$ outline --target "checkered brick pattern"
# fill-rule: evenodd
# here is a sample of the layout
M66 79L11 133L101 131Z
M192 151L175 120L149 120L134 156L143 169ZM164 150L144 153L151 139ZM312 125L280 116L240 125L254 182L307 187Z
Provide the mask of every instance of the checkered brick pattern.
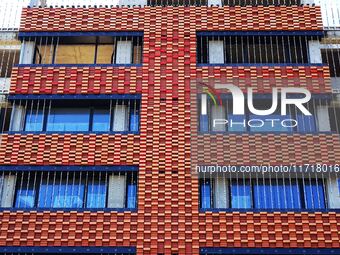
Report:
M42 8L24 9L20 31L144 31L143 67L67 68L21 67L14 70L11 93L33 94L116 93L142 93L141 126L140 135L3 135L0 153L0 164L57 164L61 165L84 164L112 165L137 164L139 168L138 199L138 211L121 213L113 212L0 212L0 245L99 246L103 245L112 246L120 245L137 247L138 254L199 254L199 248L209 246L224 247L339 247L340 233L340 215L335 213L253 213L199 212L198 180L191 175L190 148L190 84L191 80L230 77L254 79L259 76L290 77L301 85L310 88L316 93L330 93L329 70L325 67L254 67L214 68L196 67L196 30L318 30L322 29L320 7L269 7L194 7L96 8L82 9ZM317 158L323 159L326 164L340 159L340 137L332 135L295 135L291 136L269 135L245 135L239 136L234 135L218 138L221 144L217 152L207 152L206 157L215 153L219 159L223 156L232 162L244 163L251 162L292 163L313 161ZM307 75L320 80L312 85L306 82ZM270 89L266 84L259 92Z

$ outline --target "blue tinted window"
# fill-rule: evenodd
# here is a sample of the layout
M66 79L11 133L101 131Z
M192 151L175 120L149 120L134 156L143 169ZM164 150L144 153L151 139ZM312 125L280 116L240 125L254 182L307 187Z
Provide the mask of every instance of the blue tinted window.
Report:
M254 207L261 209L301 209L301 196L298 183L294 180L277 180L273 179L271 180L260 180L254 183Z
M93 114L93 118L92 131L109 131L110 127L110 110L108 109L94 109Z
M314 116L309 116L298 114L296 119L298 122L297 131L300 132L316 132L316 125Z
M129 183L127 189L127 208L136 208L137 190L137 186L135 182L131 183Z
M249 181L237 180L233 180L231 184L231 204L232 208L250 208L252 207L251 190L250 182Z
M27 179L23 180L25 178L20 178L22 179L18 181L21 182L17 184L19 187L17 189L15 200L15 207L20 208L33 208L35 205L36 192L34 188L34 184L33 180L31 180L28 182L27 183Z
M203 132L208 132L209 130L209 124L208 124L209 122L208 115L200 115L200 131Z
M89 131L89 127L90 111L88 108L79 108L75 109L65 108L55 108L50 111L48 116L47 125L47 131Z
M313 179L309 180L307 179L305 180L304 181L304 185L305 205L306 209L324 209L325 207L325 198L323 185L322 180L317 180Z
M255 126L261 126L261 127L251 127L249 128L251 132L291 132L293 128L289 127L285 127L281 125L281 121L287 119L291 119L291 116L287 115L283 116L279 115L276 115L272 114L274 115L264 116L254 115L250 115L248 119L261 120L265 123L262 127L260 121L256 121L250 122L250 125ZM294 123L288 122L284 124L289 126L294 125Z
M247 127L247 121L243 115L236 115L228 114L228 131L235 132L246 131Z
M27 131L42 131L43 129L44 114L42 108L41 110L33 109L31 110L26 112L25 122L25 126L24 130Z
M130 131L132 131L137 132L139 129L139 115L138 111L132 111L130 115Z
M57 179L55 181L51 179L49 180L43 180L41 184L40 183L39 196L38 207L45 208L82 208L84 199L84 190L85 188L84 183L77 180L69 180L69 181Z
M210 180L203 180L201 186L201 208L211 208L211 193Z
M107 186L105 182L105 180L90 180L87 190L87 198L86 207L89 208L105 208L106 206L106 198Z

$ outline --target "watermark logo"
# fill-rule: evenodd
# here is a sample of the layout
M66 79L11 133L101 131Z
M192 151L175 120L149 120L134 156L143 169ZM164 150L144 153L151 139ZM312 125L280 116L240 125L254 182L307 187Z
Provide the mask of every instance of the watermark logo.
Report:
M311 101L311 95L310 91L304 88L272 88L271 95L271 106L267 109L256 109L254 102L254 93L253 88L248 88L247 91L246 96L240 88L231 84L216 84L213 86L200 82L198 86L202 86L201 103L201 115L208 115L208 98L210 98L214 105L217 106L223 107L222 96L221 91L230 92L232 99L232 117L226 118L215 118L211 120L214 128L221 126L228 125L232 127L236 125L247 126L255 128L259 128L269 124L274 128L278 123L285 128L292 128L298 125L297 119L291 118L270 118L275 113L280 112L280 116L289 116L287 109L290 107L294 107L300 113L306 116L312 116L311 112L303 105ZM246 104L249 114L260 116L268 116L268 118L259 118L245 119L247 118L240 119L239 116L245 116L246 112L245 108Z

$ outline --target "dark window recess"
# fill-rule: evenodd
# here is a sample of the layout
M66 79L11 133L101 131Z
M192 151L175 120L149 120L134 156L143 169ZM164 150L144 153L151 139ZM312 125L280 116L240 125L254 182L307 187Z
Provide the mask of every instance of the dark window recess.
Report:
M309 63L308 48L308 40L315 40L319 39L305 36L257 36L197 36L197 63L202 64L266 64L304 64Z
M137 172L103 172L95 171L87 172L79 171L75 172L65 171L56 172L48 171L33 172L25 171L20 172L2 172L0 175L0 189L1 193L0 202L0 207L7 208L7 207L20 208L87 208L91 209L100 208L136 208L137 200Z
M142 64L142 58L143 36L86 36L68 36L66 37L42 37L34 38L35 46L34 60L33 63L38 64Z
M0 48L0 78L7 78L11 77L12 69L13 66L19 63L20 52L19 50L11 49L11 46L9 46L2 50Z
M140 119L140 99L104 100L100 100L77 100L77 103L73 100L21 100L13 101L9 104L7 104L7 108L3 108L1 112L5 118L2 124L3 131L21 131L40 132L44 131L53 132L138 132Z

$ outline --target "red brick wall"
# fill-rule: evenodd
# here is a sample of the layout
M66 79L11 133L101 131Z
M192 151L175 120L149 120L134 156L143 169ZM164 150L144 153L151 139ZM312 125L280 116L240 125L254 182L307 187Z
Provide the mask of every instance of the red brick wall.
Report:
M0 245L66 245L106 245L110 246L123 245L137 246L138 254L176 253L183 254L198 254L199 248L207 246L256 247L339 247L340 233L340 215L335 213L224 213L200 213L198 207L198 182L190 173L190 82L198 78L202 79L230 77L247 77L253 79L259 75L279 77L286 76L317 93L330 92L328 67L278 67L196 68L196 30L321 30L321 10L317 7L270 7L216 8L196 7L84 9L24 9L21 31L110 31L115 30L144 31L143 67L115 68L19 68L14 70L11 93L63 93L67 94L82 93L142 93L141 128L140 135L3 135L0 153L0 164L139 164L138 213L96 212L56 212L0 212ZM256 154L229 154L227 159L234 163L238 156L239 163L251 161L261 164L270 158L281 163L308 162L318 156L328 162L335 162L340 156L339 136L332 135L299 135L289 136L233 135L222 138L226 143L222 149L235 150L235 145L239 144L249 152L254 144L263 145L265 150L255 150ZM305 81L307 76L318 79L311 84ZM296 145L294 152L287 150L287 144ZM269 87L258 88L259 92L267 91Z

